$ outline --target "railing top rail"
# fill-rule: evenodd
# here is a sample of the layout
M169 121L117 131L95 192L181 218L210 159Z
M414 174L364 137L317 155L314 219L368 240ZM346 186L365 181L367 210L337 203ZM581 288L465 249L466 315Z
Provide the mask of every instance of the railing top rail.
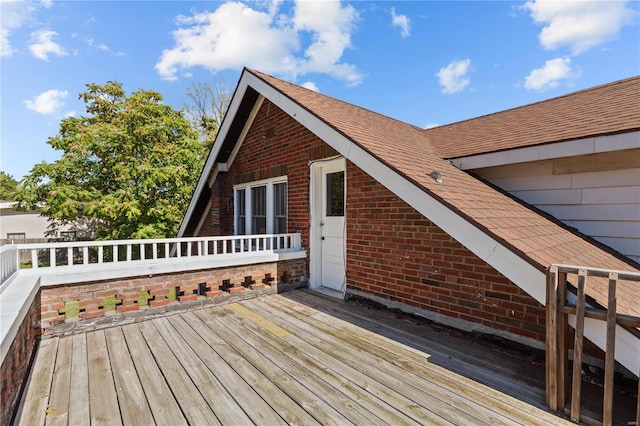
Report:
M212 241L244 240L248 239L284 237L293 237L298 233L285 233L283 234L267 234L245 235L221 236L191 237L154 239L106 240L79 241L46 243L33 243L15 244L19 250L32 249L58 248L79 247L92 247L105 246L128 245L176 243L187 242Z
M623 280L636 281L640 281L640 273L636 272L616 270L582 266L558 264L554 264L550 267L555 268L560 272L576 274L581 270L586 270L588 276L601 277L608 278L610 273L614 273L618 275L618 279Z
M16 244L5 244L7 245L0 246L0 254L3 253L8 252L13 250L17 250L18 248Z

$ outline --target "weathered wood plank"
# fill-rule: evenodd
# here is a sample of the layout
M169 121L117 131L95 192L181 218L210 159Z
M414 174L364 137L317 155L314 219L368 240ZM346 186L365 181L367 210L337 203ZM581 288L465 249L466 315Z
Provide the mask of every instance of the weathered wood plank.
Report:
M419 423L391 407L371 391L371 387L383 388L372 377L368 378L363 374L354 381L349 366L334 358L331 353L309 350L310 345L289 332L281 333L274 338L270 329L276 327L282 330L282 328L272 322L273 316L266 312L271 327L264 329L261 325L265 320L258 322L237 320L231 323L249 330L260 336L274 348L274 353L280 357L285 356L342 393L339 397L349 406L362 410L366 416L374 415L370 421L377 422L381 421L386 424L414 424ZM228 308L243 314L248 314L252 317L266 318L257 314L257 310L245 308L241 310L234 304ZM443 424L447 422L428 411L422 422L428 421L433 424ZM390 401L397 400L395 392L387 392L384 396ZM403 401L409 405L414 404L411 400Z
M378 335L403 344L405 349L424 356L428 352L429 359L433 362L466 377L472 377L477 381L508 394L526 398L530 401L535 401L539 408L547 408L544 391L544 375L542 370L539 374L534 370L522 370L521 361L490 351L480 345L460 345L460 339L418 324L402 321L392 324L388 321L389 317L386 312L373 309L354 309L354 304L340 302L323 295L319 295L311 291L297 291L280 295L285 300L294 300L332 317L339 318Z
M153 416L132 359L121 327L104 330L109 356L109 361L118 398L118 402L120 410L122 423L130 426L152 424L154 423Z
M180 316L181 324L176 316L170 318L171 323L187 336L192 346L202 359L206 360L214 373L227 387L232 395L241 403L249 416L258 424L267 424L258 420L269 415L269 410L274 411L289 424L306 425L319 424L303 407L299 405L257 369L242 357L207 325L202 320L192 313L185 313ZM193 334L189 334L185 324L193 329Z
M577 423L580 421L581 411L582 357L583 351L584 325L585 297L586 293L587 270L581 268L578 273L578 283L576 297L576 318L575 335L573 355L572 397L571 398L571 420Z
M167 318L154 319L154 324L174 353L176 357L197 388L222 424L247 425L253 424L251 420L245 413L242 408L224 386L233 386L233 383L221 384L212 372L207 368L206 363L212 363L213 360L201 359L190 345L197 346L199 336L184 323L180 324L179 317L174 320L179 324L175 329ZM281 418L271 410L273 417L263 417L265 423L274 424L283 423ZM218 366L214 364L212 365L214 369ZM192 342L191 337L196 339Z
M190 379L188 375L156 327L155 326L155 321L144 321L138 324L139 327L160 369L184 415L190 424L198 424L219 425L221 424L198 389Z
M349 343L355 343L359 348L376 354L394 364L408 368L407 377L416 374L427 377L437 374L437 384L446 385L458 390L460 395L466 395L499 412L503 412L523 423L537 423L544 422L553 423L562 422L561 419L510 396L456 374L447 369L428 361L424 353L420 353L413 348L400 344L394 340L388 338L360 327L360 323L368 320L354 320L353 324L338 320L331 316L315 310L304 304L296 304L292 302L290 297L281 295L259 300L278 309L285 311L297 319L307 323L341 339L342 333L350 333L352 337ZM332 319L340 322L339 326L331 326ZM299 292L295 292L295 298L301 297ZM335 332L333 328L340 328Z
M171 390L164 378L161 370L157 365L142 333L137 325L133 324L122 327L130 353L141 383L155 422L158 424L177 425L187 425L187 421L182 413L179 405L175 399Z
M615 362L615 346L616 324L616 312L617 308L616 291L618 276L614 273L609 273L609 280L607 314L606 340L604 383L603 418L603 425L607 426L612 424L613 420L613 400L614 384Z
M25 389L25 392L16 417L16 424L21 425L41 425L45 424L46 412L48 405L58 345L58 337L40 341L36 358L28 379L28 384Z
M54 370L50 401L47 410L46 425L68 425L69 403L69 393L71 385L71 369L73 342L70 336L59 339L58 346L58 351Z
M277 341L267 340L251 332L253 323L239 316L228 306L214 308L224 313L224 323L232 332L243 331L237 335L258 351L265 357L278 360L278 365L289 374L299 380L303 379L304 386L310 390L354 424L377 424L382 422L379 418L359 404L354 404L343 391L342 386L349 387L346 383L337 384L330 375L326 374L321 378L317 377L312 370L320 368L314 360L306 359L302 362L298 362L287 353L280 351L273 345L277 345ZM269 333L273 337L280 339L276 334ZM296 348L287 348L291 352Z
M546 311L546 349L545 353L546 359L546 386L547 402L551 410L557 411L563 407L559 407L559 394L558 384L559 364L558 333L557 322L559 313L558 306L558 268L552 265L547 272Z
M86 334L86 345L89 349L87 353L88 361L88 379L90 403L91 424L110 425L115 425L122 424L115 385L111 368L105 335L103 330L91 332Z
M69 401L69 424L78 425L90 423L89 404L89 383L87 359L86 333L71 335L72 343L71 382Z
M303 324L299 324L291 317L271 311L261 303L242 304L248 306L253 311L268 316L277 324L287 328L291 332L283 338L291 347L303 352L310 358L322 363L321 369L313 372L324 377L330 372L338 377L349 381L362 390L370 394L370 396L363 395L359 392L351 392L349 396L358 404L362 404L387 424L451 424L447 420L427 409L401 393L391 385L386 385L377 380L375 374L370 374L372 368L358 360L355 367L349 363L350 356L343 346L334 342L326 343L311 333ZM342 389L343 385L338 381L334 386ZM424 400L420 403L427 406L429 402ZM336 351L343 355L336 357ZM398 407L403 407L401 412Z
M234 349L247 361L268 378L285 393L319 422L328 425L339 425L352 424L349 420L320 397L311 391L303 384L299 380L305 381L306 377L295 377L283 369L277 360L272 361L226 327L224 323L225 317L217 314L215 309L193 312L226 343Z
M509 419L497 413L492 412L456 393L440 382L444 379L438 376L438 384L428 375L419 378L412 369L398 362L393 352L398 346L391 347L385 342L378 342L375 346L359 341L359 337L353 334L349 335L341 330L345 324L325 319L322 325L307 316L296 317L294 312L296 305L291 305L283 308L287 313L302 321L284 320L293 326L300 327L302 332L298 335L309 341L313 335L318 339L312 343L317 347L390 388L420 406L426 408L441 419L457 424L513 424ZM277 312L273 310L272 315L277 316ZM416 420L426 422L417 416ZM429 418L428 423L434 421ZM336 348L342 349L336 352Z

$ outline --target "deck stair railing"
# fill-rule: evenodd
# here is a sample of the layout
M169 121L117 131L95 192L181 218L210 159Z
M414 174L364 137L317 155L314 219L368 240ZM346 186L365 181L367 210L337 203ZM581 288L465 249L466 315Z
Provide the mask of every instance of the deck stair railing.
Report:
M635 273L565 265L552 265L547 272L546 335L546 389L548 406L554 411L565 410L574 423L584 422L590 424L600 424L597 420L588 417L581 413L581 374L583 366L583 342L585 317L606 322L606 344L604 374L604 386L602 420L602 425L611 425L613 421L613 404L614 388L616 324L631 329L640 328L640 317L625 315L617 313L616 285L621 279L640 283L640 273ZM589 306L586 301L586 292L589 276L608 280L608 306L604 309L599 309ZM568 382L569 372L569 354L568 319L570 315L576 316L573 349L573 363L570 383ZM575 303L568 301L567 278L573 274L577 279L577 287L575 295ZM636 425L640 424L640 398L639 396L636 411ZM640 377L640 372L631 372ZM640 395L640 380L637 391ZM570 407L566 408L566 403L570 401Z
M131 240L83 241L33 244L19 244L15 246L20 253L28 250L31 261L20 267L27 268L53 268L63 266L101 265L121 263L122 265L145 261L180 258L190 258L198 256L241 255L271 251L298 250L302 248L301 235L296 232L286 234L269 234L230 236ZM3 264L3 281L4 279L4 262Z

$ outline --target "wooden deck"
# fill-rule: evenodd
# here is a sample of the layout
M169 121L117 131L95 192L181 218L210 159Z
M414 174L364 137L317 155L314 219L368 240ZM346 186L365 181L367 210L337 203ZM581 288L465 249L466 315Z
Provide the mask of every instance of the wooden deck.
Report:
M149 321L42 341L15 424L26 425L150 424L235 425L332 424L336 425L483 424L571 424L544 410L544 370L530 368L530 361L484 347L469 340L460 340L445 333L396 318L392 313L333 299L308 291L300 290L212 308L183 312Z

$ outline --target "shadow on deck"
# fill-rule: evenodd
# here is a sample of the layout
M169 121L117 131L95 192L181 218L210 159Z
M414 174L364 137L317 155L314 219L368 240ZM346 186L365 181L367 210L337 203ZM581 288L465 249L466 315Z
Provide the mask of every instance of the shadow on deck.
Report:
M520 355L403 318L391 312L356 303L346 303L304 289L230 304L183 312L132 324L41 341L15 424L194 424L212 425L343 424L569 424L566 420L545 410L543 358Z

